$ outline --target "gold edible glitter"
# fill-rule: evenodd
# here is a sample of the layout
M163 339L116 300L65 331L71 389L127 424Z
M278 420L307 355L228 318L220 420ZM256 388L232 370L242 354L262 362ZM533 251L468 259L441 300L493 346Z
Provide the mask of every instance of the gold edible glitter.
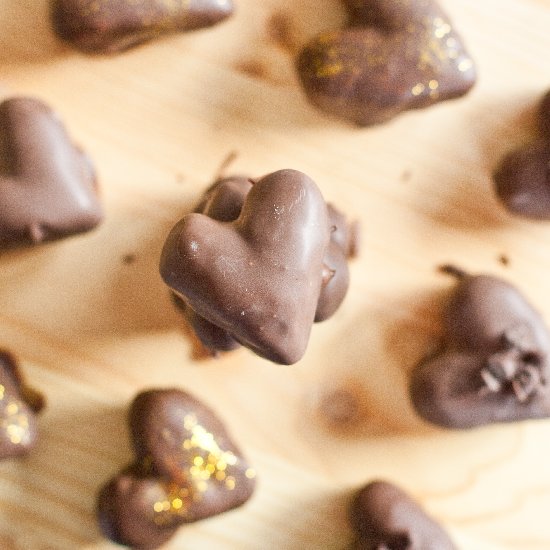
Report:
M169 525L174 516L185 517L188 513L191 502L199 501L203 498L202 494L208 491L210 483L215 482L221 487L229 491L235 490L237 483L237 479L227 473L229 468L238 464L240 459L232 452L223 450L217 442L213 434L207 431L198 421L195 414L186 414L183 419L183 426L188 435L181 443L180 447L187 455L186 461L189 465L187 471L189 475L187 488L174 483L169 487L167 500L156 501L153 506L155 514L154 522L160 525ZM246 479L253 479L256 475L254 469L250 468L245 471ZM173 440L172 435L164 439Z
M30 443L31 439L31 432L29 426L29 418L22 410L22 404L20 401L8 398L3 408L0 408L0 430L4 432L11 443L15 445L26 445ZM5 386L0 386L2 388L0 401L4 401L5 397Z
M316 76L319 78L323 78L327 77L334 76L341 73L343 69L343 63L333 63L331 64L324 64L319 67L316 72Z
M464 72L472 68L473 67L473 63L471 59L463 59L458 65L458 67L459 71Z
M411 92L413 96L418 96L424 92L425 88L424 84L420 83L417 83L411 90Z

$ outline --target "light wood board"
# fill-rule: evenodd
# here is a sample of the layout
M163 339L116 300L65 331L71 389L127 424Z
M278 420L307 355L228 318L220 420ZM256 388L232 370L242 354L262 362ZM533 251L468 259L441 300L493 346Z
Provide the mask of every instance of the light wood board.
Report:
M83 145L97 164L107 216L98 232L40 247L3 254L0 258L0 344L18 355L28 379L48 396L48 407L40 419L41 438L37 451L26 460L0 463L0 549L114 549L101 537L94 518L95 493L101 484L132 458L124 419L128 402L141 388L179 386L196 394L220 413L260 474L257 494L245 508L180 530L166 548L192 550L344 550L352 539L345 512L353 491L372 478L385 478L401 484L447 527L461 549L546 550L550 548L550 420L459 432L434 429L417 419L408 401L408 372L438 342L440 314L452 282L436 272L436 266L449 261L475 272L489 272L515 282L550 321L550 224L515 220L498 205L491 190L490 173L503 153L535 135L534 113L537 101L550 84L550 0L447 0L443 2L479 66L480 82L467 98L405 115L384 126L362 131L321 115L307 104L297 83L292 62L295 50L317 31L339 26L345 18L338 0L238 0L237 16L214 29L168 38L115 57L85 57L65 47L50 33L45 0L0 0L0 91L3 97L24 93L42 98L60 112L74 138ZM363 224L362 253L351 269L352 282L347 300L332 320L314 327L307 354L299 364L289 367L272 365L242 350L218 360L194 361L192 344L158 274L159 252L168 230L190 208L233 150L237 155L228 172L261 175L284 167L303 170L317 182L326 198ZM319 405L337 389L352 388L361 416L352 426L330 426ZM270 20L281 12L291 17L291 37L284 46L274 40ZM507 267L498 260L503 253L511 260ZM136 255L133 264L122 261L127 254Z

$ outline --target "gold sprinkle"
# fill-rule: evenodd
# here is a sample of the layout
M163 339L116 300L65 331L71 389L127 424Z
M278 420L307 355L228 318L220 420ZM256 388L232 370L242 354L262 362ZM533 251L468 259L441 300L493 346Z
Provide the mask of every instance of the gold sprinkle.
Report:
M226 463L233 466L234 465L237 463L237 458L233 453L229 452L227 452L225 457Z
M330 64L326 64L319 67L316 72L316 76L319 78L324 78L334 76L339 74L343 71L343 67L342 63L334 63Z
M245 473L245 476L249 479L254 479L256 476L256 472L254 469L250 468L248 468Z
M19 408L17 404L13 402L6 407L6 411L8 415L12 416L17 414L19 410Z
M425 88L425 87L422 83L418 83L412 88L411 92L413 96L418 96L424 92Z
M431 91L432 90L436 90L439 86L439 82L436 80L431 80L428 85Z
M5 388L4 386L0 384L0 399L1 401L4 397L5 392Z
M197 488L200 493L201 491L201 493L206 491L208 487L208 485L205 481L201 481L197 483Z
M161 513L163 510L163 503L161 502L155 502L154 505L154 511L157 513Z
M204 460L202 457L198 456L196 456L193 460L194 465L198 467L202 466L204 464Z
M199 477L203 480L207 480L209 479L211 475L210 472L205 469L200 472Z
M175 510L179 510L181 509L183 505L183 501L179 498L177 498L172 501L172 506Z
M448 24L444 24L435 29L435 33L434 33L437 38L442 38L451 32L451 26Z
M473 63L471 59L464 59L458 64L458 68L460 72L464 72L472 68L473 67Z
M227 488L227 489L231 491L235 489L236 484L235 480L232 476L228 476L226 480L225 479L225 484Z
M223 481L226 477L226 475L224 471L220 471L216 472L215 476L218 481Z
M187 430L191 430L197 425L197 421L195 416L193 415L186 415L184 418L184 428Z

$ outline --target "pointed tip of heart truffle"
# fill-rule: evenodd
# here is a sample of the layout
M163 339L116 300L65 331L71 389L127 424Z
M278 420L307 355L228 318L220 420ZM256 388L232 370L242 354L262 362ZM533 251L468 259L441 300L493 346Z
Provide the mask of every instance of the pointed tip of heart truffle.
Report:
M382 549L390 549L455 550L455 545L443 528L424 511L420 505L401 489L395 485L385 481L373 481L359 491L352 502L350 513L351 522L358 535L357 548Z

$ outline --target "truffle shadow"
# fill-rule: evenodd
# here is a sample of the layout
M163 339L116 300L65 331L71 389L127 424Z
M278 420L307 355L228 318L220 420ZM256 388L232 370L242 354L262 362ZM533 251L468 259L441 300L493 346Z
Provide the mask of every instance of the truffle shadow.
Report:
M102 484L130 459L131 455L127 433L125 409L105 406L91 406L90 401L81 406L77 403L62 409L55 409L53 404L45 410L40 420L40 439L36 450L25 460L18 462L7 478L19 489L8 494L6 511L18 514L13 530L3 534L23 545L14 548L31 547L42 547L40 537L46 533L55 538L55 547L61 550L79 548L103 539L96 522L95 507L96 492ZM40 500L41 506L29 513L28 500Z
M475 233L488 229L502 230L515 220L504 208L496 196L492 179L492 174L505 154L539 135L536 119L536 113L541 94L531 93L512 96L484 96L473 101L464 110L457 133L463 136L462 145L465 151L463 158L463 168L455 181L447 181L445 194L430 217L442 225L468 233ZM450 136L451 142L450 147L455 147L454 136Z

